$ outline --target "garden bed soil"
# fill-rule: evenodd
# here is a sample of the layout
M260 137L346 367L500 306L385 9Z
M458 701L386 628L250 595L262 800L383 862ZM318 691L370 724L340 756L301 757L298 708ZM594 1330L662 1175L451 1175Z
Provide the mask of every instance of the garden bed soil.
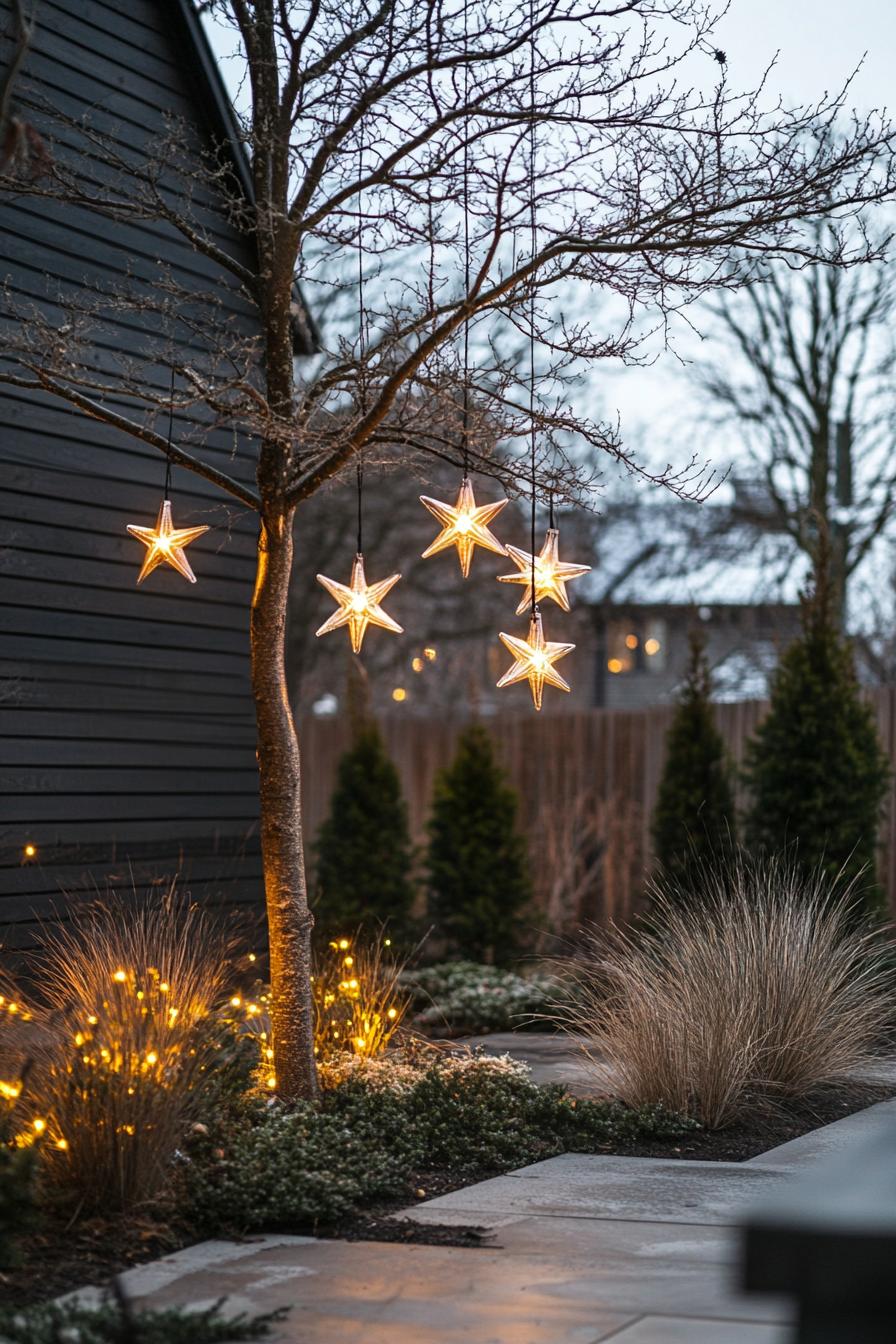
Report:
M88 1284L103 1285L118 1273L191 1244L196 1237L163 1218L123 1216L74 1220L68 1218L45 1216L39 1229L24 1236L19 1245L19 1264L0 1273L0 1305L17 1306L49 1299ZM812 1098L771 1111L758 1101L752 1120L716 1132L698 1131L680 1138L641 1144L607 1145L606 1154L701 1161L744 1161L896 1094L893 1084L866 1084L817 1092ZM444 1226L419 1223L393 1216L417 1198L420 1202L499 1174L490 1170L410 1174L407 1194L331 1227L295 1227L290 1232L353 1241L374 1241L474 1247L488 1244L489 1233L473 1226Z

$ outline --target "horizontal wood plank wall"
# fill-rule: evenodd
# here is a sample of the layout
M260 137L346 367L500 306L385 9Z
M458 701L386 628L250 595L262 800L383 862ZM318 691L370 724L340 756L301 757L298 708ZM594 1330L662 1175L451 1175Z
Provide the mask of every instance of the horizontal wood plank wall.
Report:
M255 518L198 478L175 468L172 493L176 526L209 523L213 529L188 552L199 581L194 588L166 566L135 587L144 548L126 534L127 522L154 523L163 490L164 462L156 451L67 409L51 398L0 386L0 938L9 949L28 945L35 937L35 920L63 915L70 902L106 889L162 885L176 873L195 896L260 908L255 739L248 673L248 617L254 570ZM207 103L197 101L198 71L174 3L143 0L40 0L36 37L18 94L42 125L41 103L75 118L89 111L92 123L131 154L163 134L169 113L185 117L197 145L210 145L216 129L205 121ZM252 319L244 295L217 282L214 267L171 228L148 221L124 223L34 200L0 202L0 280L50 313L61 292L84 293L127 276L149 281L162 268L199 295L215 284L216 313L250 331ZM121 353L143 354L149 333L125 312L98 337L97 365L108 369ZM197 452L246 482L255 475L251 449L212 429ZM223 213L199 188L196 211L218 243L252 263ZM0 0L0 65L7 67L11 29L9 0ZM52 152L62 161L72 150L73 133L63 127L53 139ZM179 349L185 360L201 346L187 325ZM175 424L175 439L195 433L198 422L185 416Z
M580 713L497 717L485 721L501 761L520 794L522 823L529 833L540 905L546 904L550 875L546 866L549 829L582 798L592 799L610 833L615 823L627 831L627 844L616 846L617 864L636 867L635 879L650 865L650 823L665 757L665 738L672 711L665 706L635 711L594 710ZM401 776L414 843L424 843L426 821L436 774L451 761L460 725L441 720L389 717L380 722L386 746ZM341 719L309 718L301 724L303 751L303 791L307 834L313 837L328 811L339 758L349 743L349 728ZM716 706L717 723L735 762L741 764L747 743L766 710L766 702L752 701ZM881 830L881 876L892 904L896 895L896 799L892 788L885 804ZM886 688L868 694L877 718L882 743L896 766L896 689ZM623 897L609 895L604 902L622 915L637 893L638 882L626 871L603 875L608 891L625 892Z

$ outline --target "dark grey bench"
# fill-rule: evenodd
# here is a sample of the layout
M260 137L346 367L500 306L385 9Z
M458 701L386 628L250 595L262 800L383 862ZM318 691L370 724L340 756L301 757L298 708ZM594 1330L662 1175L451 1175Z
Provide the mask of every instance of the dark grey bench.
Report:
M804 1173L786 1183L745 1220L742 1258L743 1286L747 1291L790 1295L797 1308L796 1344L896 1344L896 1123L888 1118L846 1150L811 1164Z

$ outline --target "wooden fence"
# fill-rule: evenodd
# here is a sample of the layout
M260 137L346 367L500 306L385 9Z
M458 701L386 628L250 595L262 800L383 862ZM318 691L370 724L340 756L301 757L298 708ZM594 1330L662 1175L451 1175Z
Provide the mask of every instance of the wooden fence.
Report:
M501 761L521 796L521 821L529 836L538 901L547 923L560 928L568 921L624 916L636 903L650 859L649 827L662 767L671 708L654 707L636 711L595 710L586 712L497 717L486 721ZM390 717L380 723L386 746L399 771L408 805L412 837L422 843L436 773L450 762L462 721ZM303 723L304 799L307 834L315 834L329 807L338 759L348 744L348 725L340 719L312 718ZM745 746L765 711L765 702L751 701L717 706L717 722L735 762L742 761ZM896 800L891 789L881 828L881 876L891 902L896 904ZM884 688L868 693L877 717L881 741L896 766L896 688Z

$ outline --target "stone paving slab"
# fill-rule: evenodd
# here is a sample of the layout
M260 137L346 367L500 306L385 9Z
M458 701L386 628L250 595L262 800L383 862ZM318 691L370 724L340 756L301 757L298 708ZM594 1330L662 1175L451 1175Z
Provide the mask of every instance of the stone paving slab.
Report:
M237 1246L237 1254L227 1253L218 1242L195 1248L191 1263L175 1278L160 1264L147 1268L157 1274L150 1281L142 1267L123 1275L125 1288L137 1303L158 1307L175 1303L201 1309L226 1296L228 1313L256 1312L290 1304L290 1315L274 1335L278 1344L336 1344L358 1337L370 1344L599 1344L636 1319L636 1313L605 1308L598 1294L576 1291L576 1275L554 1258L512 1258L497 1250L266 1238Z
M787 1308L779 1299L742 1298L737 1292L738 1235L732 1228L691 1225L540 1217L497 1219L485 1212L475 1214L473 1221L494 1231L488 1246L498 1248L515 1261L529 1258L535 1276L541 1264L565 1266L572 1273L563 1295L582 1296L608 1309L637 1313L648 1312L727 1317L751 1321L780 1321ZM443 1222L435 1212L424 1218L420 1209L420 1221Z
M692 1317L646 1316L639 1321L622 1329L619 1333L611 1337L612 1344L787 1344L791 1337L787 1331L780 1327L716 1320L700 1320Z
M787 1170L750 1164L565 1154L428 1201L426 1205L404 1210L405 1216L416 1217L425 1209L427 1218L438 1213L483 1210L494 1213L696 1224L733 1224L744 1210L785 1177Z
M868 1133L886 1123L896 1123L896 1099L891 1099L874 1105L783 1144L748 1161L743 1165L794 1169L814 1160L836 1154L855 1141L861 1141Z

